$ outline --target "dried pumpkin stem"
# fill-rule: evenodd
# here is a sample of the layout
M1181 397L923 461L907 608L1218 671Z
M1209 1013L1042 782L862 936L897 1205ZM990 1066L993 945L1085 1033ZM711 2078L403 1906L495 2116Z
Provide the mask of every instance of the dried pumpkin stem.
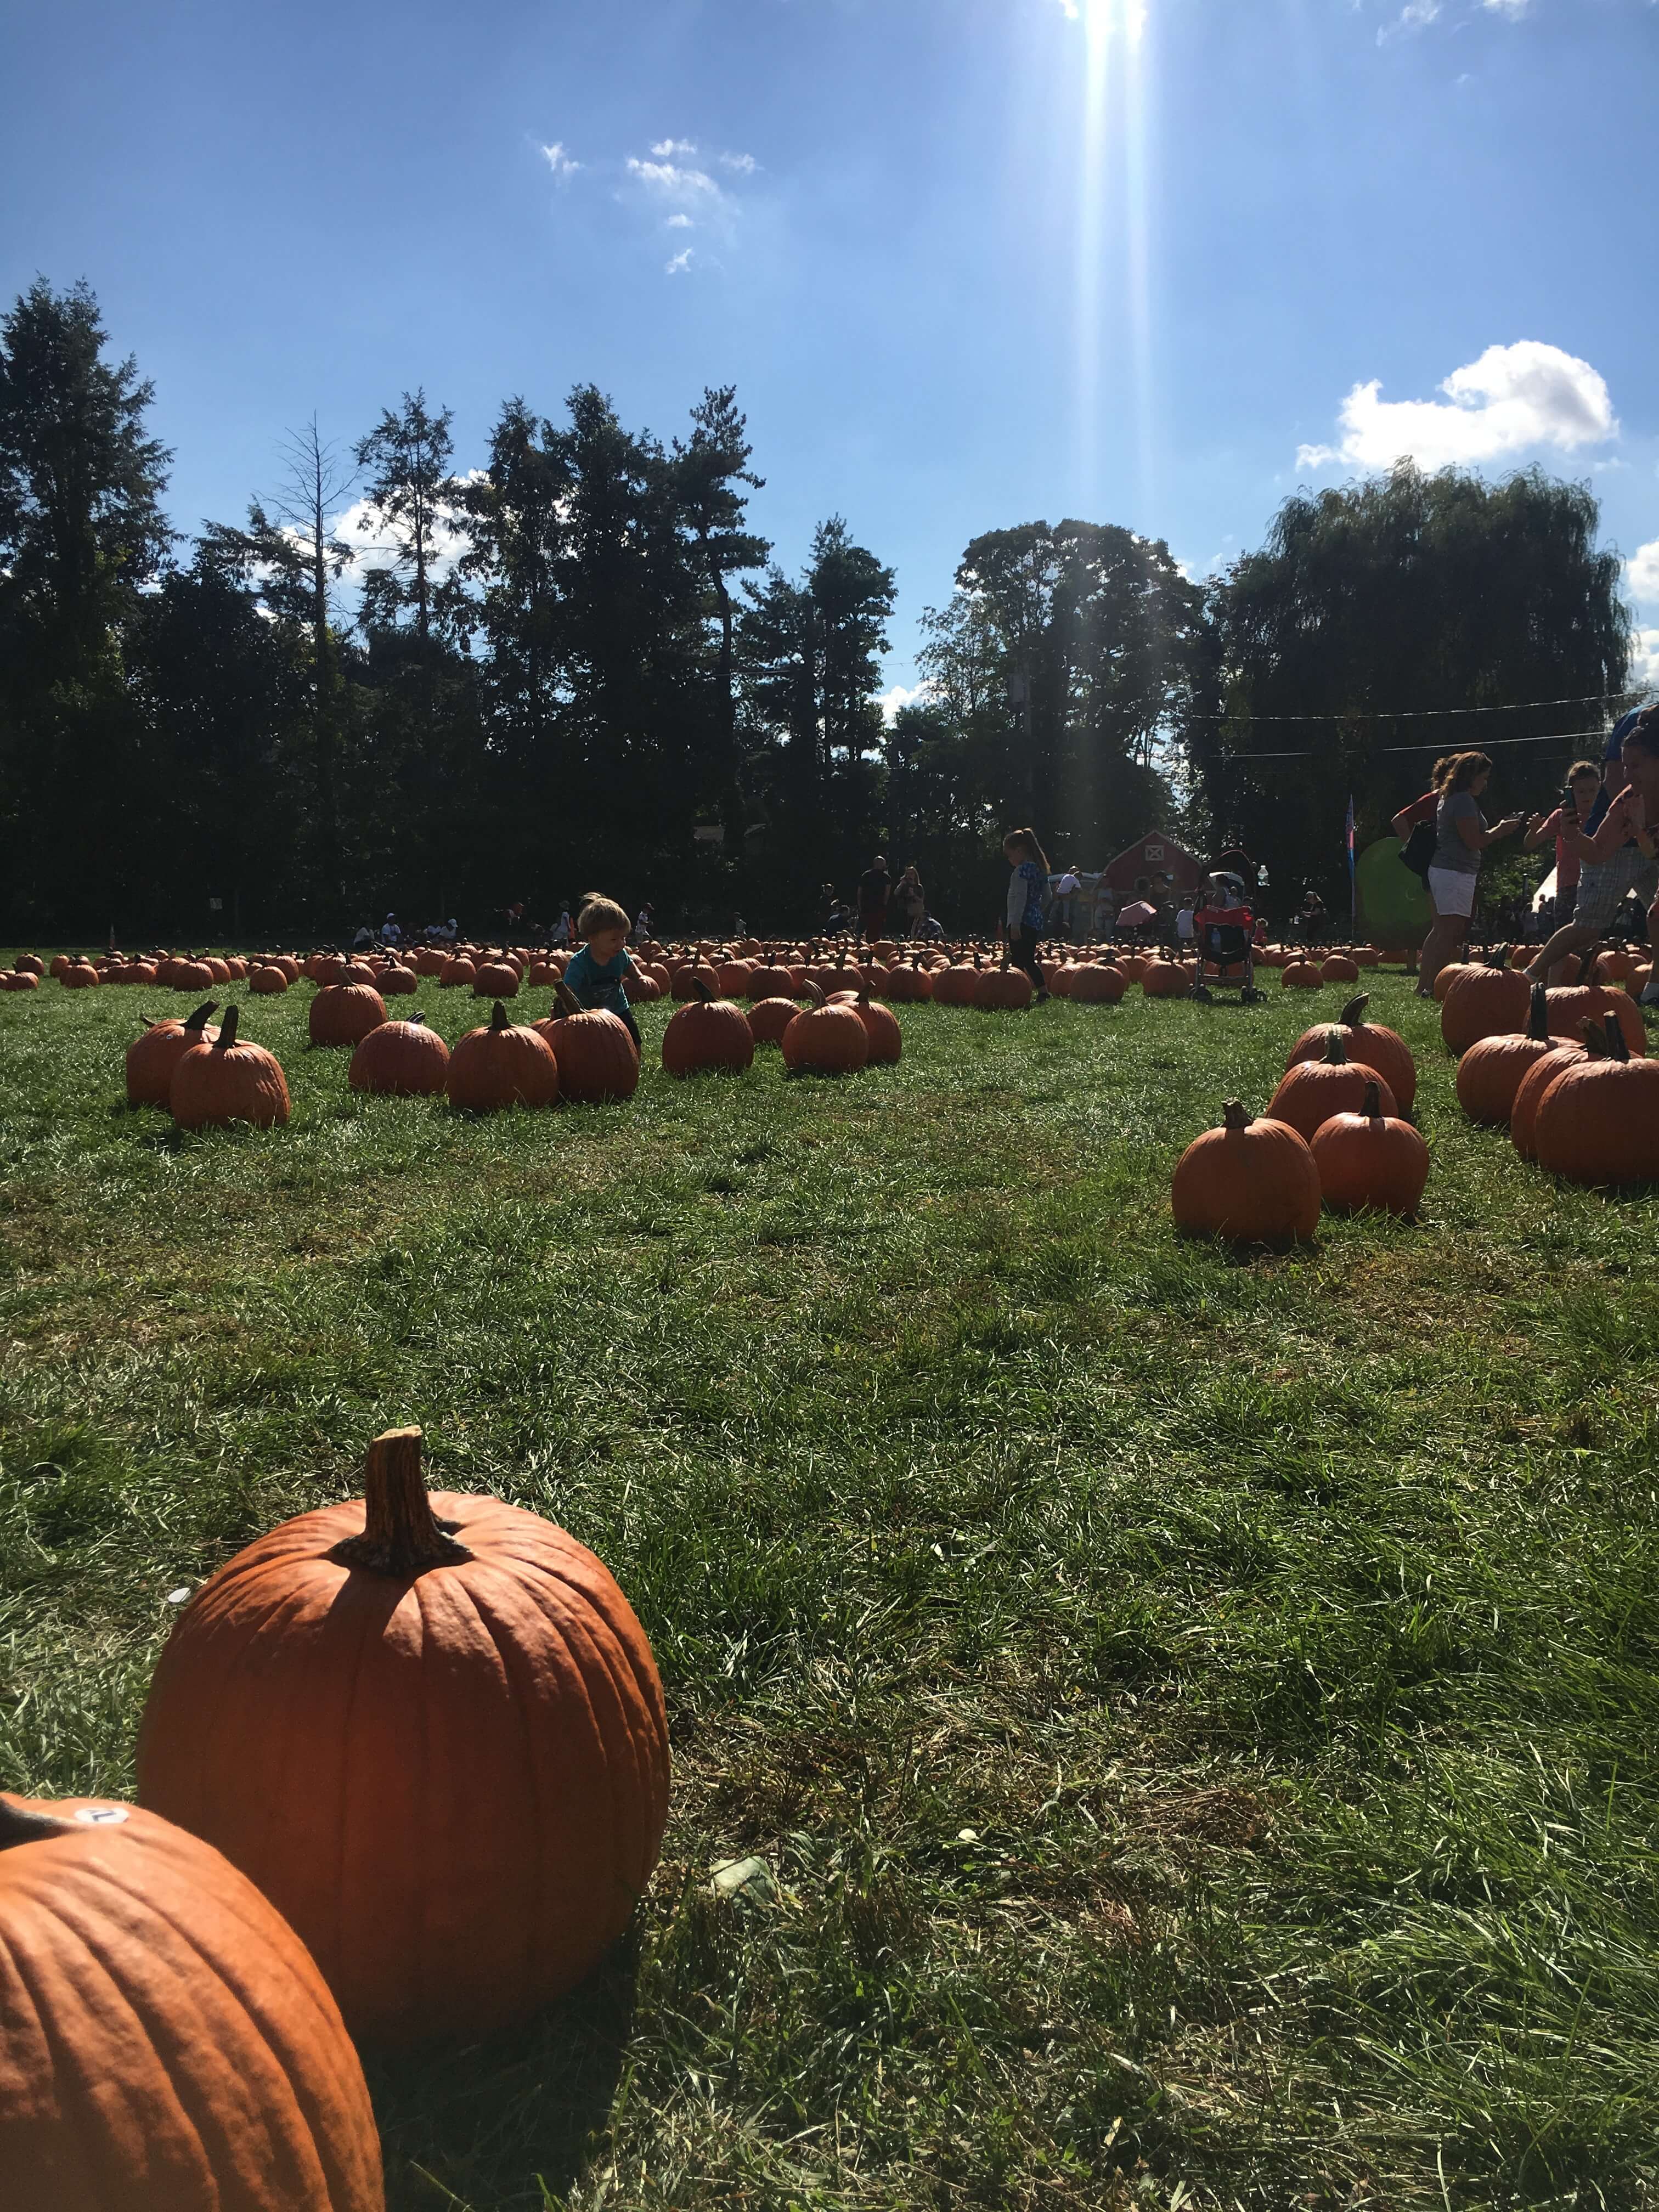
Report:
M1249 1127L1253 1118L1239 1100L1229 1100L1224 1107L1224 1127L1229 1130L1237 1131Z
M339 1565L390 1576L410 1578L438 1565L464 1564L473 1555L453 1540L451 1532L457 1524L440 1522L433 1513L422 1472L422 1430L411 1427L385 1432L370 1444L366 1457L365 1482L366 1524L362 1535L342 1540L328 1555Z
M33 1811L9 1797L0 1796L0 1850L33 1841L51 1839L73 1832L73 1824L61 1818Z
M558 980L554 985L555 1000L559 1016L567 1018L584 1011L571 988Z
M239 1016L239 1006L234 1003L228 1006L213 1049L220 1051L227 1050L236 1043Z

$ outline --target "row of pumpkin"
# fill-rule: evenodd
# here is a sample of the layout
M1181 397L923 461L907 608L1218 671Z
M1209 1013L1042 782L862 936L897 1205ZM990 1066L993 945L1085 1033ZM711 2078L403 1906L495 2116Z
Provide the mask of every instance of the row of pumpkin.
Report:
M1408 1116L1415 1100L1419 1072L1408 1045L1394 1030L1366 1020L1367 999L1351 1000L1336 1023L1316 1025L1297 1042L1263 1117L1252 1116L1239 1101L1229 1101L1220 1127L1200 1134L1184 1152L1172 1176L1171 1205L1178 1228L1247 1243L1302 1241L1315 1235L1322 1206L1343 1212L1371 1207L1413 1217L1427 1180L1428 1149ZM1516 1152L1567 1181L1596 1188L1659 1182L1659 1062L1648 1057L1642 1015L1630 996L1608 983L1556 988L1529 983L1501 957L1455 974L1442 999L1442 1036L1459 1057L1455 1086L1461 1107L1475 1124L1508 1127Z
M363 1499L307 1513L255 1540L203 1586L181 1612L152 1679L137 1743L137 1802L0 1799L0 2166L6 2212L381 2212L379 2136L353 2038L383 2047L473 2040L512 2026L582 1980L626 1925L657 1862L669 1807L669 1746L663 1692L649 1643L624 1594L599 1559L552 1522L488 1496L427 1494L418 1430L398 1430L369 1446Z

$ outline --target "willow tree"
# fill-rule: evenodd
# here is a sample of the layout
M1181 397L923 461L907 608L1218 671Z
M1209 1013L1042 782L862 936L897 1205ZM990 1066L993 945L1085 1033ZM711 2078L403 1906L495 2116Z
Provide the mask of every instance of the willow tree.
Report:
M1547 805L1565 767L1601 714L1595 702L1626 685L1630 654L1630 620L1620 599L1620 561L1597 544L1600 509L1589 489L1530 470L1495 483L1454 469L1427 476L1403 462L1387 476L1286 501L1262 550L1241 558L1212 590L1211 610L1220 659L1227 719L1194 730L1188 754L1215 826L1270 866L1275 886L1291 896L1305 882L1346 898L1342 830L1349 793L1355 797L1360 840L1382 833L1395 809L1421 789L1436 754L1505 739L1493 750L1495 810ZM1555 699L1570 703L1498 713L1476 711Z

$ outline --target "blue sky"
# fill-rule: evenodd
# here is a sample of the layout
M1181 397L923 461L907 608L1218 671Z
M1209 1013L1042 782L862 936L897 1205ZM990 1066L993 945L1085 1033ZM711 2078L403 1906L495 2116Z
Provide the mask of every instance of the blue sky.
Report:
M911 684L915 616L946 594L962 546L977 531L1073 513L1160 535L1197 572L1261 541L1277 503L1299 483L1336 482L1403 450L1499 469L1535 459L1596 485L1659 672L1659 311L1653 290L1651 118L1659 109L1659 8L1650 0L284 0L5 3L0 112L0 289L88 279L115 339L156 382L155 427L176 451L170 503L181 527L234 516L276 481L283 431L309 416L349 441L407 386L455 409L459 462L476 465L500 401L514 392L551 415L576 381L599 382L629 423L672 435L705 384L735 382L768 480L755 517L791 567L832 511L897 570L901 596L889 682Z

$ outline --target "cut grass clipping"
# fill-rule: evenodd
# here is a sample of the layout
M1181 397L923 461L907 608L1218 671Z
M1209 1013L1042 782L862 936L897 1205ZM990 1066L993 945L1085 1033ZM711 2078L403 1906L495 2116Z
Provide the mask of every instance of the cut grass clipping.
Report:
M394 1423L424 1426L434 1485L493 1491L562 1522L609 1563L643 1620L666 1682L678 1767L666 1856L629 1940L586 1988L514 2042L373 2069L394 2207L961 2207L1607 2204L1651 2203L1659 2136L1655 1200L1560 1188L1458 1113L1433 1011L1384 980L1372 1007L1417 1048L1432 1167L1420 1222L1326 1220L1316 1249L1244 1258L1172 1234L1170 1169L1230 1094L1263 1106L1296 1034L1331 1005L1048 1006L1021 1018L907 1007L903 1062L842 1083L785 1082L775 1052L742 1079L670 1084L654 1066L665 1008L646 1011L647 1076L631 1105L475 1119L347 1091L346 1054L305 1048L307 987L244 1012L289 1072L292 1126L180 1139L161 1114L120 1110L121 1054L152 994L110 989L0 1000L0 1782L43 1794L126 1791L137 1711L175 1597L279 1516L356 1492L367 1439ZM453 1041L477 1011L425 982L415 1003Z

